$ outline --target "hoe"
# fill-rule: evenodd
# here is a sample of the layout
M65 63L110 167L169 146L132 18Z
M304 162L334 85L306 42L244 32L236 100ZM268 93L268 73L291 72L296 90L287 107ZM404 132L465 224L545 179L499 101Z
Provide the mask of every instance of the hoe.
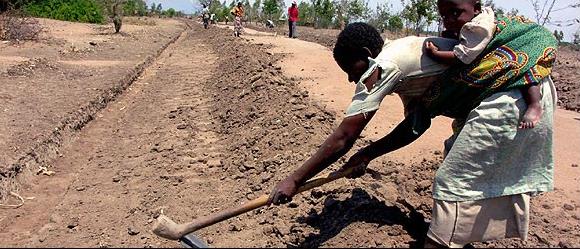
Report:
M168 217L162 214L157 218L157 222L154 224L153 231L158 236L171 240L179 240L184 247L189 248L208 248L207 244L202 240L193 234L195 231L250 211L266 205L269 197L268 195L263 195L240 206L231 208L208 216L198 218L188 223L179 224L175 222ZM298 193L303 192L349 175L352 171L352 169L334 172L324 177L311 180L305 183L298 189Z

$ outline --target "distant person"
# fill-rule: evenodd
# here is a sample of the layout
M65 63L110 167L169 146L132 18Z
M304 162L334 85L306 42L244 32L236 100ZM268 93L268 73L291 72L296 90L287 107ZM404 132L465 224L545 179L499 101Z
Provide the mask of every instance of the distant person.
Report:
M275 26L273 21L271 20L266 20L265 25L266 23L266 27L269 27L267 28L273 29Z
M289 33L289 37L291 38L295 38L297 37L296 28L296 23L299 19L299 13L296 1L293 1L291 7L288 8L288 13Z
M210 12L208 7L204 4L203 5L202 12L202 16L203 24L205 29L208 29L210 20Z
M452 65L460 63L469 64L479 57L493 37L496 28L494 11L488 7L482 8L480 1L476 0L439 0L437 4L439 12L442 18L445 29L441 36L448 38L457 39L461 42L450 51L444 51L440 49L432 43L427 43L427 51L429 56L442 63ZM520 122L519 128L523 129L532 128L539 122L542 114L541 99L541 94L539 82L534 82L534 84L529 84L521 88L521 90L527 105L526 113Z
M234 36L239 37L243 29L242 24L242 19L244 15L244 9L242 3L243 2L238 2L237 4L230 12L234 17Z
M404 108L404 120L382 138L365 146L349 158L342 170L353 169L352 177L361 177L372 160L410 144L424 134L431 125L431 119L441 115L453 118L453 136L448 139L450 146L445 148L444 158L435 175L432 190L433 205L430 225L424 247L463 247L469 243L510 238L527 239L530 218L530 197L553 190L553 116L556 106L556 92L550 74L558 44L550 31L539 25L523 18L497 17L498 26L485 54L493 54L474 63L487 70L471 71L469 66L451 66L424 55L424 44L429 40L444 50L450 50L457 44L457 40L438 37L408 37L386 42L375 28L365 23L350 23L338 36L333 52L336 63L348 76L348 81L356 83L356 89L343 120L318 148L302 165L275 186L267 203L276 204L288 203L305 182L343 157L353 146L373 117L386 96L395 93L401 98ZM543 115L534 129L518 130L519 120L524 115L526 106L517 84L528 80L541 81ZM488 78L492 84L481 86L478 81ZM515 61L520 67L514 70ZM471 0L456 0L466 2Z

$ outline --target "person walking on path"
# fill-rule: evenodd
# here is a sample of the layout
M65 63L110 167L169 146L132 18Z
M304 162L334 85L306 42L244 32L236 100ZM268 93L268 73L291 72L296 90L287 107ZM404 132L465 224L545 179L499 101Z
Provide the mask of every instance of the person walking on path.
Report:
M299 13L296 1L293 1L291 7L288 8L288 13L289 33L289 37L292 38L296 38L297 35L296 30L296 23L299 19Z
M230 12L234 17L234 35L237 37L239 37L242 31L242 20L244 13L244 9L242 3L243 2L238 2L237 4Z

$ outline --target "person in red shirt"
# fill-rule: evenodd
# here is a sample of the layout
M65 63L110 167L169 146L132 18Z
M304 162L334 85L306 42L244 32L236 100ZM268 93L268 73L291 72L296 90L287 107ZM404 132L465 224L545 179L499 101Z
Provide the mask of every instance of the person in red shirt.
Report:
M297 33L296 32L296 22L297 22L299 18L299 14L296 1L292 1L292 6L288 8L288 13L289 33L289 37L292 38L296 38Z

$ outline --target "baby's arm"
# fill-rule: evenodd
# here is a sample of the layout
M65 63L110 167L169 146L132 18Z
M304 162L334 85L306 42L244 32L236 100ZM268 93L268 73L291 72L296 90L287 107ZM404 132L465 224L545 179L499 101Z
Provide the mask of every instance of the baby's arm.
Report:
M455 64L459 62L460 62L457 58L453 51L440 51L438 47L432 42L431 41L427 41L426 46L427 54L432 58L438 62L449 65Z

